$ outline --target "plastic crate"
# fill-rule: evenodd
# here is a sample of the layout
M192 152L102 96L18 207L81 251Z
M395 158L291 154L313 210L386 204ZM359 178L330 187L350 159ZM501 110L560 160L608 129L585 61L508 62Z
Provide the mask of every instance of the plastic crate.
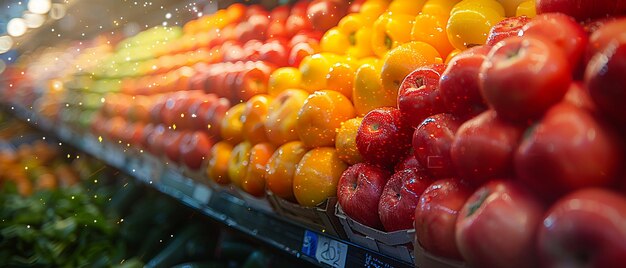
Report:
M268 199L272 204L276 213L286 218L296 222L312 230L332 235L344 239L347 237L341 226L338 219L334 213L334 208L337 201L337 197L332 197L315 207L304 207L276 196L268 191L267 194Z
M335 210L335 213L343 227L348 239L352 242L367 248L409 263L414 263L413 248L415 233L415 229L407 230L403 230L391 232L386 232L375 229L360 223L352 219L344 213L339 204L337 202ZM431 266L422 266L426 268Z

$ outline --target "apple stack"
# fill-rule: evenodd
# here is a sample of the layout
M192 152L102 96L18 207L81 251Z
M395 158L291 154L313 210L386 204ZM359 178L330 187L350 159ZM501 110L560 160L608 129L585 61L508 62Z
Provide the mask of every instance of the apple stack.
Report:
M504 20L491 28L485 45L475 46L452 57L446 65L435 64L417 67L401 83L398 95L398 108L378 108L366 114L356 136L357 146L366 163L349 167L339 180L338 197L342 210L352 218L366 225L389 230L390 223L405 222L405 228L415 227L417 266L429 266L437 257L466 262L472 267L552 267L572 265L595 267L619 267L626 248L622 242L626 199L623 195L624 173L622 165L626 152L623 141L626 110L617 105L626 98L625 76L626 18L604 18L612 14L624 14L625 1L617 1L602 8L580 9L594 5L590 0L577 5L564 1L538 1L536 18L515 17ZM399 191L389 191L390 184L402 176L408 178ZM409 153L394 169L396 173L389 179L389 166L394 166L392 159L403 159L401 151ZM408 166L410 171L397 172Z

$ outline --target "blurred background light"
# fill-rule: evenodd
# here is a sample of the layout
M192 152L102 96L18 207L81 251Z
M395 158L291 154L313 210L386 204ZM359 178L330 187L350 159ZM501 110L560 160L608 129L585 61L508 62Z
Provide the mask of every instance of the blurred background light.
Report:
M42 26L45 21L45 16L38 14L28 12L23 15L23 20L24 18L27 27L30 28L37 28L41 26Z
M11 37L6 35L4 36L0 36L0 54L2 54L8 51L12 48L13 44L13 41Z
M21 18L13 18L8 22L7 27L7 33L12 36L17 37L21 36L26 32L27 28L27 26L25 20Z
M51 1L49 0L30 0L28 3L27 7L30 12L37 14L45 14L49 12L51 8Z
M63 18L66 14L66 7L62 4L54 3L56 4L53 4L49 15L51 18L56 20L59 19Z

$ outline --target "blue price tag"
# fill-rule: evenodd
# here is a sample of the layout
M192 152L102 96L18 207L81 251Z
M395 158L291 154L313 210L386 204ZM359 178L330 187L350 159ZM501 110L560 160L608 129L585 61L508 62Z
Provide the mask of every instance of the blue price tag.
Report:
M315 258L316 254L318 238L317 234L308 230L305 230L304 238L302 248L302 252L306 255Z
M341 268L345 267L345 264L347 256L348 246L343 243L315 233L307 230L305 232L302 250L304 254L314 258L319 262L335 267Z

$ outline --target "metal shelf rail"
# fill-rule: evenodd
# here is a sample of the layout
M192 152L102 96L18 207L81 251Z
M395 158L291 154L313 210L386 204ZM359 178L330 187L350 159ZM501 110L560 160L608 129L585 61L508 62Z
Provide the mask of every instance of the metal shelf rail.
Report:
M276 214L255 208L242 199L226 192L215 190L184 175L180 171L161 162L146 154L130 154L119 145L104 142L96 136L79 134L63 124L49 121L27 108L12 104L4 103L3 108L9 113L43 132L52 134L60 141L88 154L172 197L203 214L232 228L279 249L295 257L323 267L414 267L414 264L398 260L333 236L310 230L300 224L281 218Z

